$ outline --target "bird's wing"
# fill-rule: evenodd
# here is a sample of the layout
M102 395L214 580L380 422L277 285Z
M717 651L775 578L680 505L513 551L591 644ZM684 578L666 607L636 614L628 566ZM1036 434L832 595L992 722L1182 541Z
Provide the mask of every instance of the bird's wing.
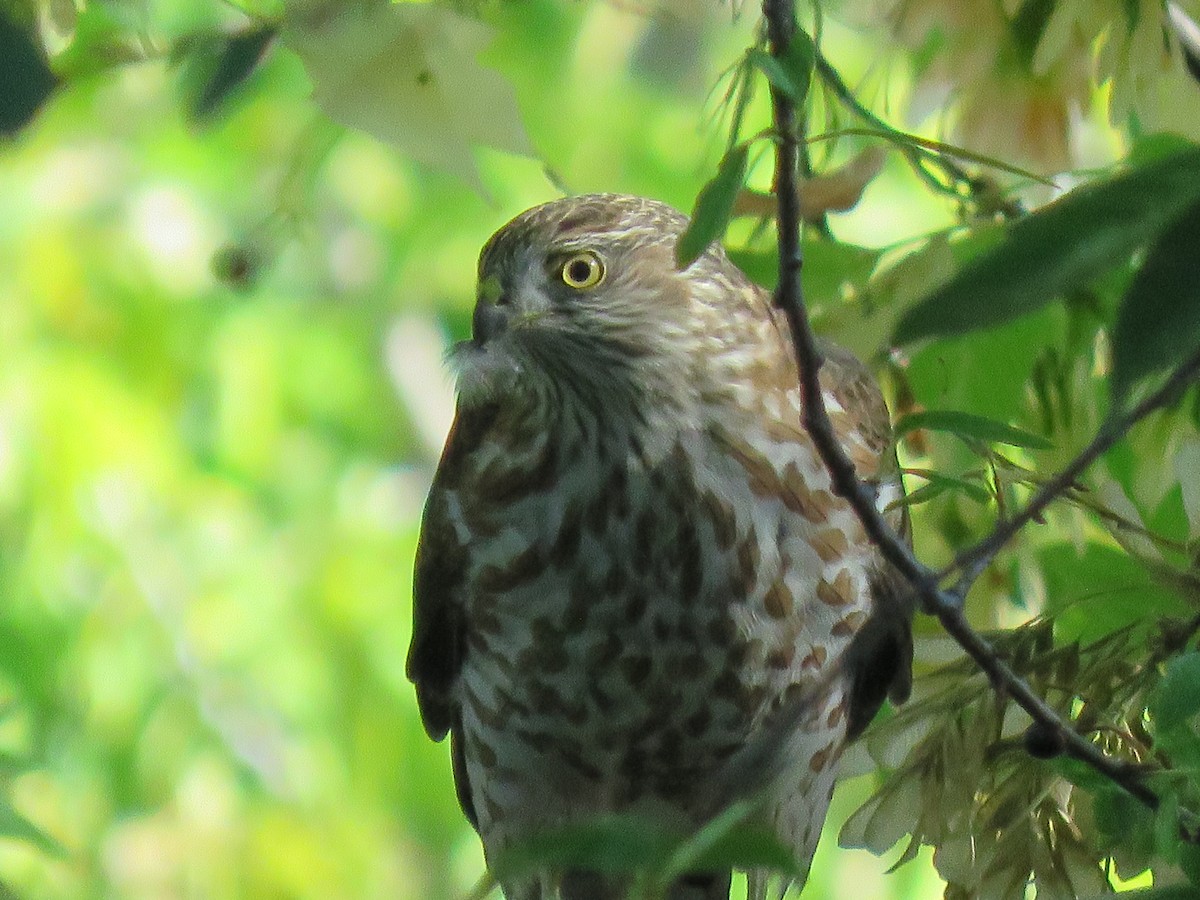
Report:
M903 489L886 404L868 368L853 353L825 342L820 348L825 361L820 374L823 391L836 402L829 414L840 442L854 463L860 478L873 487L886 504L896 504L885 516L906 543L911 543L907 509L902 503ZM913 592L903 577L881 559L870 580L873 608L871 618L860 628L842 662L851 679L848 737L854 739L865 729L887 696L897 703L906 699L911 688Z
M465 577L469 547L456 522L457 492L469 469L470 459L496 417L494 408L459 409L438 466L423 515L414 568L413 627L405 674L415 685L419 709L426 732L438 742L451 732L454 773L459 799L468 818L475 822L462 752L460 713L455 693L466 650Z

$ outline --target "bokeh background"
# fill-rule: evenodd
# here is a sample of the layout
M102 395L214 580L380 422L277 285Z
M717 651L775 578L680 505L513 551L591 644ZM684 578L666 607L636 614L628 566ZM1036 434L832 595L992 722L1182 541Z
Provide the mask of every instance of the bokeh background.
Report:
M447 750L426 740L403 669L410 628L411 569L421 506L454 404L443 351L468 333L477 248L512 215L563 190L644 193L689 209L724 149L722 74L755 39L756 8L673 0L662 5L516 0L458 9L488 24L477 74L511 84L519 121L497 106L473 109L451 136L407 122L402 96L387 96L388 66L417 64L385 49L331 88L330 61L301 33L272 46L250 77L206 115L195 115L194 40L286 13L278 3L50 1L9 6L34 23L55 67L71 74L26 128L0 142L0 775L0 896L69 898L460 898L482 874L482 856L454 801ZM938 138L954 132L978 150L1044 174L1107 164L1125 150L1125 136L1109 124L1112 98L1051 48L1039 79L1006 78L996 66L1008 39L972 4L924 2L906 12L832 4L820 23L822 46L865 105L894 123ZM864 272L956 219L956 204L927 190L894 154L854 209L830 218L839 239L868 247ZM840 789L806 897L940 897L928 854L886 878L889 860L836 847L835 832L873 785L867 773ZM823 166L850 159L865 141L851 136L817 150ZM947 251L918 263L894 293L952 264ZM472 50L428 44L430 60L470 68ZM850 342L870 354L885 331L851 329ZM766 127L765 91L758 92L747 119ZM1062 2L1069 31L1090 4ZM751 180L766 188L769 164L760 159ZM732 233L745 240L755 226L743 220Z

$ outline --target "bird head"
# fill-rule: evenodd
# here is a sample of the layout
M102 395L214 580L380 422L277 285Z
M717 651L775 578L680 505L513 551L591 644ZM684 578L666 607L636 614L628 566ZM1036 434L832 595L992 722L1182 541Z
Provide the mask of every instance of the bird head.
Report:
M458 346L451 357L458 371L460 396L466 404L524 397L535 401L577 399L600 409L616 409L628 403L666 408L691 404L698 387L698 358L733 322L730 307L754 299L743 276L715 246L684 271L677 269L674 256L675 243L689 223L685 215L660 202L632 196L601 194L561 199L527 210L499 230L485 245L480 255L472 340Z

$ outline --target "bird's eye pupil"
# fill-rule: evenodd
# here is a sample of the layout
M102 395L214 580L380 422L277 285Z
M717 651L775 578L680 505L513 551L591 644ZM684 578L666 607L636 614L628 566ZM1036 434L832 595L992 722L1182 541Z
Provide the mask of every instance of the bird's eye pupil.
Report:
M577 283L581 283L587 281L591 272L591 266L587 260L575 260L570 264L568 273L571 281Z
M572 256L564 262L559 270L562 280L570 287L577 290L584 290L592 288L600 284L604 277L604 266L600 258L590 251L584 251Z

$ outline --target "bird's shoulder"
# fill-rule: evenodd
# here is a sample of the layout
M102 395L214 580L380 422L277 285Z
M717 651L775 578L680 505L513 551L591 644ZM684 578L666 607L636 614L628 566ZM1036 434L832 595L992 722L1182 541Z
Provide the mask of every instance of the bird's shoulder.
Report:
M413 588L414 604L413 631L405 671L416 687L419 708L426 730L436 741L443 738L452 725L455 714L453 687L461 669L465 652L464 585L468 545L454 509L458 491L469 476L474 454L496 424L498 409L492 405L467 409L460 406L445 444L424 509L415 560Z

